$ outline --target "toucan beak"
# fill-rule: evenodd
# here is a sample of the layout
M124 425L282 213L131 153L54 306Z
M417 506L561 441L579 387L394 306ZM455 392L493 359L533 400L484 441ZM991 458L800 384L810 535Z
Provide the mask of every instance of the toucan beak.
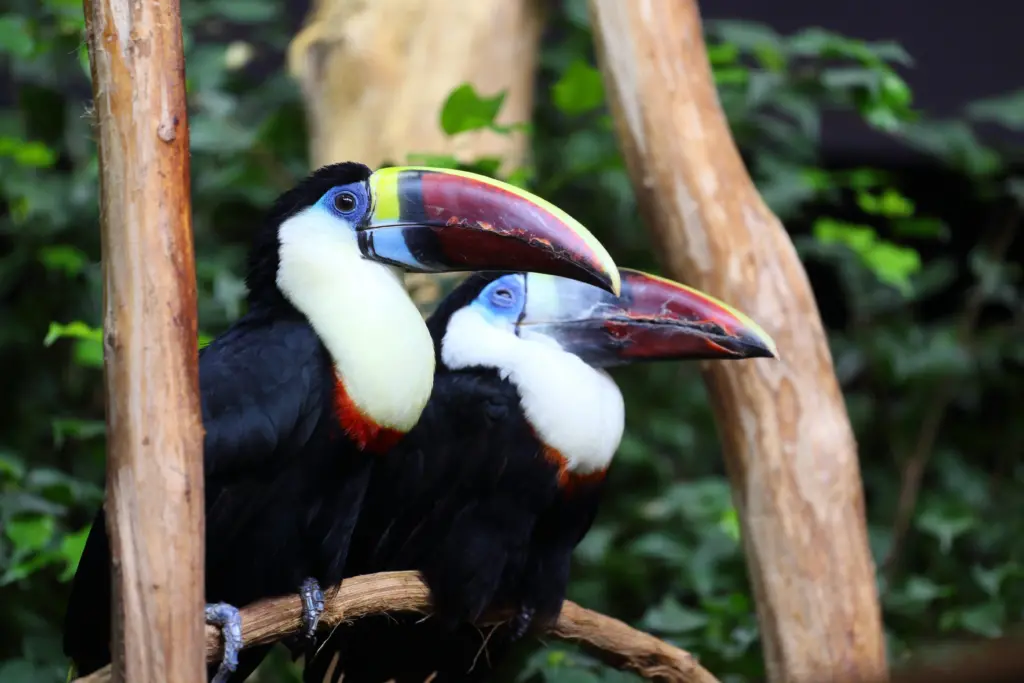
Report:
M368 180L372 206L367 218L357 227L359 246L365 257L416 272L437 272L503 270L543 273L569 278L618 294L621 286L619 272L605 248L584 226L554 205L526 191L488 177L458 170L421 167L388 167L374 172Z
M746 315L702 292L667 279L633 270L620 269L622 292L618 297L577 282L529 274L526 280L526 310L518 329L519 336L544 335L592 365L605 366L648 360L697 359L728 360L778 356L776 345L770 336Z

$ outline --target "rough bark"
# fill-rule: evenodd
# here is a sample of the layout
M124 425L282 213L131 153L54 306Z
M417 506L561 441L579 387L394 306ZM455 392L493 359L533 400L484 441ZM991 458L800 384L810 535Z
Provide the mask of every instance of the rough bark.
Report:
M205 680L203 605L203 518L202 435L198 401L196 295L191 229L188 136L179 4L176 0L84 0L98 131L104 289L104 342L108 454L106 514L113 558L112 650L116 679L134 683Z
M712 400L734 496L740 515L749 573L756 599L767 670L771 681L844 681L885 676L886 660L873 563L867 541L862 488L855 442L816 304L804 270L782 225L762 201L742 162L721 109L706 55L696 0L590 0L599 58L620 140L646 220L669 275L735 304L764 326L777 342L782 359L705 364L702 369Z
M548 633L560 639L577 642L610 665L634 672L646 678L674 683L718 683L717 679L699 665L692 655L612 618L593 612L567 601L558 620ZM430 613L430 597L426 586L416 572L392 572L355 577L346 580L334 591L328 591L320 629L331 629L344 622L375 614L401 612ZM242 611L244 645L248 647L275 642L301 630L301 601L296 595L256 602ZM223 644L216 628L207 627L206 652L210 661L219 661ZM107 667L79 680L75 683L108 683L111 669ZM480 625L500 623L508 615L492 615Z
M470 81L483 95L508 90L499 123L528 122L532 109L534 80L542 19L536 0L430 0L315 0L307 25L294 39L289 50L289 68L304 90L310 125L310 150L314 166L353 158L374 167L387 161L403 165L410 153L452 154L464 160L481 155L496 155L517 166L525 159L526 139L521 132L508 137L489 132L476 132L448 138L439 126L440 109L452 88Z

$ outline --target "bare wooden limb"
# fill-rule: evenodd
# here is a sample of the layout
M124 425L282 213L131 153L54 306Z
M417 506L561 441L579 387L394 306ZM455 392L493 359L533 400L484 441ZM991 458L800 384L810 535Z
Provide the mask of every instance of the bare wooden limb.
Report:
M203 591L203 516L202 435L198 400L196 294L190 211L189 150L179 3L175 0L85 0L84 5L98 129L105 312L104 337L108 454L106 514L113 558L112 650L116 679L135 683L206 680L202 619Z
M597 50L620 140L646 220L670 276L711 293L750 314L776 338L782 359L704 364L703 372L712 398L734 496L740 515L749 573L754 588L769 678L775 682L839 681L886 676L886 661L873 562L868 546L856 445L813 294L799 259L782 225L762 201L744 166L719 103L707 59L696 0L590 0Z
M577 642L611 665L633 671L648 678L674 683L718 683L716 678L700 666L692 655L610 617L593 612L567 601L561 615L549 634L564 640ZM335 591L328 591L325 610L320 628L332 628L340 623L375 614L394 612L428 613L431 608L428 589L416 572L389 572L346 579ZM301 630L301 602L296 594L255 603L242 610L244 646L248 647L275 642ZM209 661L217 661L221 656L222 644L218 630L207 626L206 650ZM76 683L107 683L110 679L110 668L106 667L86 677L78 679ZM503 620L502 615L493 615L484 623L497 623Z

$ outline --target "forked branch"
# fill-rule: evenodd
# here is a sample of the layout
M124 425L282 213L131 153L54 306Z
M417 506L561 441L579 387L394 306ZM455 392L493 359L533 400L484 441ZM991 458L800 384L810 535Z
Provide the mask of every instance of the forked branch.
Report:
M718 679L700 665L693 655L633 628L618 620L586 609L566 600L560 618L548 632L551 636L582 645L592 654L611 666L632 671L645 678L673 683L718 683ZM430 598L428 589L417 572L388 572L346 579L335 591L328 591L321 627L332 628L342 622L376 614L398 612L430 613ZM270 644L301 630L301 602L297 594L258 602L242 610L244 647ZM208 625L206 633L207 661L219 661L222 651L222 644L218 630ZM111 680L109 666L88 676L77 679L76 683L106 683ZM499 614L484 619L487 624L499 623L504 620Z

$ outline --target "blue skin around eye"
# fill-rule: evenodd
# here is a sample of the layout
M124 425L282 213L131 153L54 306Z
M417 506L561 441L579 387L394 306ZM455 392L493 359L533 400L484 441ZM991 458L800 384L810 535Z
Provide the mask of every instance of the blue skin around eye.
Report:
M354 225L358 224L369 208L369 200L365 183L359 182L333 188L326 193L316 204L325 209L331 214L340 218ZM344 192L351 194L356 200L353 210L346 212L339 211L335 205L335 197Z
M520 274L509 274L497 279L484 288L474 301L472 305L484 313L485 318L496 321L501 320L513 322L517 321L523 310L526 301L524 281ZM498 291L506 292L512 296L498 295Z

